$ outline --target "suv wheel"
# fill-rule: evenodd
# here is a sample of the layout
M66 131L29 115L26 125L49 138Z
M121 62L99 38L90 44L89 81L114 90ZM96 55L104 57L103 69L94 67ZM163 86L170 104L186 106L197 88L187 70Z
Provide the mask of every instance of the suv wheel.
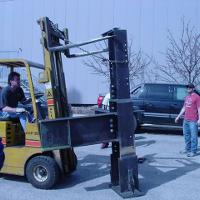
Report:
M135 115L133 115L133 119L134 127L134 133L136 131L137 127L137 121Z

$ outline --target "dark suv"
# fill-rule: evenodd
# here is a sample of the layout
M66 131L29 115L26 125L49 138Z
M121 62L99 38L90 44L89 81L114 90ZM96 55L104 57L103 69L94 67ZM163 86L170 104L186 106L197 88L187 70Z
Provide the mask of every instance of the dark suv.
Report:
M131 92L131 97L133 101L133 106L138 125L144 127L148 127L171 128L180 128L181 124L182 124L182 120L180 120L179 124L175 124L175 119L178 114L183 106L184 100L187 94L186 86L184 85L167 84L147 83L148 84L143 84L138 87ZM140 110L142 112L136 112Z
M177 124L175 123L175 119L182 107L184 102L184 98L186 97L187 93L186 85L167 84L157 83L145 83L135 88L131 93L131 98L133 102L133 108L135 116L135 122L137 122L137 127L142 127L167 128L177 129L181 128L182 120Z

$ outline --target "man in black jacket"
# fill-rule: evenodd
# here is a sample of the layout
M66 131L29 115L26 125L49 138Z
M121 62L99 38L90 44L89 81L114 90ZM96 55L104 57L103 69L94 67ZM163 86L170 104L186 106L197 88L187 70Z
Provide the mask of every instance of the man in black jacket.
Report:
M0 118L5 119L19 118L21 124L24 130L25 130L26 126L26 120L28 116L28 115L25 109L23 108L19 108L18 105L19 102L23 103L26 99L22 88L20 86L20 74L16 72L11 72L8 77L8 86L4 87L1 92L1 99L0 104L1 102L0 109Z

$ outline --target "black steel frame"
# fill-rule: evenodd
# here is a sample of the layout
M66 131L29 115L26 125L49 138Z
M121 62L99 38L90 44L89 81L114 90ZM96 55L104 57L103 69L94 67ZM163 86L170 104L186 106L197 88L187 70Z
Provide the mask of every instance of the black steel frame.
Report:
M50 53L63 52L68 58L73 57L77 57L80 55L70 55L69 49L100 41L101 40L108 40L108 46L110 69L110 92L111 96L110 105L110 113L80 117L68 117L58 118L54 120L44 120L40 122L41 137L41 141L43 149L46 150L57 148L76 147L74 146L88 145L108 141L112 141L111 168L111 187L124 198L140 195L139 189L138 172L138 163L135 150L134 135L134 127L132 103L130 98L129 75L128 61L127 40L127 34L126 30L122 30L115 28L103 34L102 33L102 38L74 45L69 45L67 30L60 31L57 26L46 17L41 19L40 23L43 34L43 43ZM57 41L62 40L64 41L64 45ZM46 33L49 37L44 37ZM88 51L87 55L91 55Z

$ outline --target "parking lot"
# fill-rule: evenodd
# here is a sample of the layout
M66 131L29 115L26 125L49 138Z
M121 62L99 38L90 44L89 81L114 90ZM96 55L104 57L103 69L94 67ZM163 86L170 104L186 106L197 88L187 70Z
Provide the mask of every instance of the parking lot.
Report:
M158 133L146 133L144 132L136 135L137 156L146 158L145 162L139 165L139 173L140 187L145 196L135 198L137 199L148 200L178 200L199 199L200 161L200 155L190 158L179 154L179 151L183 149L184 145L182 136L180 135ZM94 200L111 199L117 200L122 199L111 189L109 187L110 178L109 173L110 167L109 160L109 156L111 152L111 148L101 149L99 144L90 146L75 148L75 151L78 157L79 162L77 171L67 177L63 178L62 183L52 190L40 190L33 187L22 177L1 175L0 180L0 200L38 200L36 199L44 200L64 200L68 199L73 200L80 200L89 199Z

